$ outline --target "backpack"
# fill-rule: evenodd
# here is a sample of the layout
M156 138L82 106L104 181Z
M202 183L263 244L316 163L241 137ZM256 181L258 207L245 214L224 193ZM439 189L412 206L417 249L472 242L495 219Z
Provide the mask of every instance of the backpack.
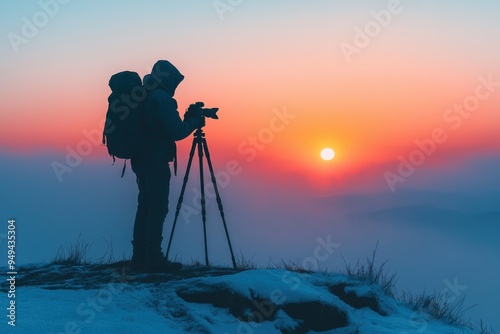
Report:
M139 153L141 140L141 115L144 102L147 96L147 92L143 86L142 81L138 73L129 71L124 71L112 75L109 81L109 85L112 92L108 98L108 106L105 125L103 131L103 136L102 143L107 146L108 153L113 159L113 165L116 158L125 159L121 177L123 177L126 167L126 160L133 158Z

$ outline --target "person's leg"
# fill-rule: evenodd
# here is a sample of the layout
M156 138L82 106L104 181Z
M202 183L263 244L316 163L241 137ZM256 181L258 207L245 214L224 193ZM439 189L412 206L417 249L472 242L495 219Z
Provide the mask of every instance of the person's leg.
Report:
M148 166L148 173L146 177L147 199L147 215L145 233L145 249L146 253L145 264L145 270L158 268L165 264L165 258L161 251L162 234L164 221L168 211L168 206L169 186L171 175L168 162L156 162L154 165Z
M148 192L146 185L147 174L142 169L139 163L132 161L132 168L137 177L137 182L139 190L138 198L138 202L133 231L133 240L132 242L133 246L132 267L137 270L142 270L144 265L145 255L146 237L147 215Z

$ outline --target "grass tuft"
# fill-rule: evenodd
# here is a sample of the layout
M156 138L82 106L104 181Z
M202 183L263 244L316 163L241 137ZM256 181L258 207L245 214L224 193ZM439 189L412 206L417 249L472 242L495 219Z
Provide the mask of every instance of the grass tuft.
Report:
M239 271L240 270L254 270L259 268L259 267L255 262L253 259L246 258L242 252L241 251L239 256L236 256L236 265Z
M482 318L479 322L478 327L479 334L494 334L496 333L493 329L492 327L488 328L486 326L483 322Z
M377 243L371 257L366 257L366 263L361 263L359 259L355 266L347 263L343 255L341 254L344 264L344 271L343 273L351 279L367 283L373 285L379 285L387 296L395 297L395 287L397 280L397 274L395 273L390 274L386 268L388 261L387 260L377 267L375 264L375 260L378 247L378 241Z
M399 300L406 305L416 311L424 312L436 319L441 320L452 325L471 328L473 327L470 323L463 320L464 313L475 306L464 309L465 295L459 299L452 302L447 295L441 294L435 292L432 294L428 294L424 292L419 295L414 295L406 293L403 293Z
M87 258L88 251L92 245L92 243L85 242L85 241L80 234L74 244L70 245L68 249L67 249L62 246L61 245L51 263L55 264L76 265L89 264L90 262Z

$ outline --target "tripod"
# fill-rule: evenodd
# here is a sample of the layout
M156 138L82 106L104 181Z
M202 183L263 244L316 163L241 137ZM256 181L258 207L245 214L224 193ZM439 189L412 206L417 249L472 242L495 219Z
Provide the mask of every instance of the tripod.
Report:
M206 224L206 208L204 182L203 163L203 152L205 155L211 176L212 185L213 184L219 211L221 216L229 248L234 269L237 268L235 259L226 223L221 199L219 193L213 169L205 135L202 129L198 128L194 134L192 146L190 151L188 163L176 209L174 221L172 228L166 253L166 258L168 259L170 249L177 221L182 205L183 199L196 146L198 150L200 177L201 195L201 209L203 226L205 259L206 266L209 266L207 243Z

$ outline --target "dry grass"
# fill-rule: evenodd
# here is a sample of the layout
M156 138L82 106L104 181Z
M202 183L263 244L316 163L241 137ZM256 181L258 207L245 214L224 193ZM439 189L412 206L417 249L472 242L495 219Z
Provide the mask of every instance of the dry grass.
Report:
M366 263L362 263L358 260L355 266L348 264L341 253L345 268L343 273L351 279L367 283L373 285L379 285L383 290L386 295L393 297L395 296L395 287L397 280L397 273L389 273L386 269L389 260L384 261L381 265L377 266L375 264L375 260L378 247L378 241L377 243L371 257L366 257Z
M52 261L53 264L63 264L76 265L89 264L90 262L87 257L88 251L92 245L92 243L87 242L79 235L75 243L69 246L68 250L61 245Z

